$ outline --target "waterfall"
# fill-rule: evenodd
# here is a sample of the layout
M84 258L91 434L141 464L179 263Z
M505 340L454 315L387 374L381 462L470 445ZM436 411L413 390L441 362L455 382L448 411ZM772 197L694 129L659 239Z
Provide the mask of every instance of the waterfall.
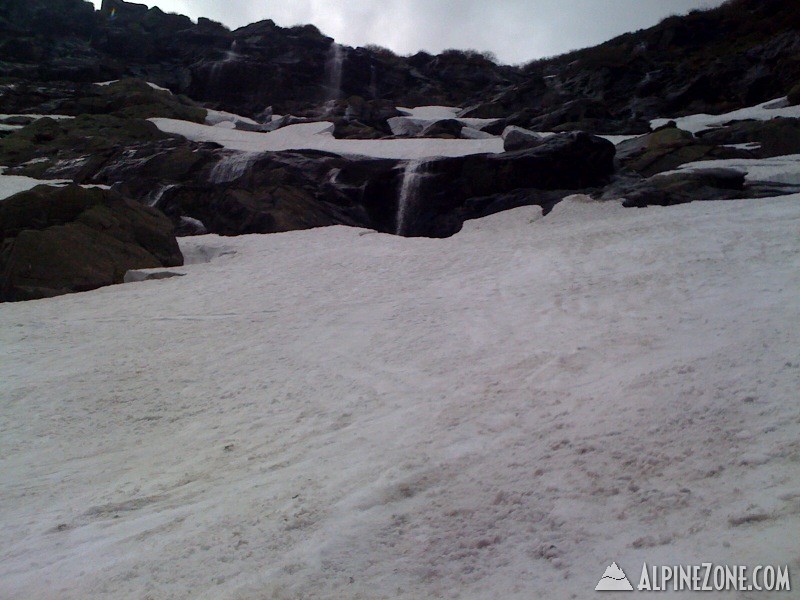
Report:
M166 192L179 186L176 184L169 184L161 186L156 190L147 195L146 200L147 205L151 207L157 207Z
M235 40L231 45L229 49L225 51L224 58L220 61L216 61L211 68L211 78L213 82L217 82L224 67L230 63L235 62L242 57L236 52L238 45Z
M333 42L328 51L325 66L325 82L328 100L337 100L341 95L343 67L345 59L345 49L340 44Z
M241 152L234 153L225 155L212 169L210 175L210 181L216 184L232 182L242 176L258 158L259 153Z
M396 223L396 235L405 235L408 231L408 222L412 212L418 205L422 179L424 178L424 161L418 160L411 160L406 163L402 178L402 183L398 199Z

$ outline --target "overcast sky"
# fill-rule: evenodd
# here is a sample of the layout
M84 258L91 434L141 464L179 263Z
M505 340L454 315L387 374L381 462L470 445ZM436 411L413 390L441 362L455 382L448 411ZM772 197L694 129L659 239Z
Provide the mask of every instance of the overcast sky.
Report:
M268 18L283 26L311 23L340 43L353 46L376 44L387 47L401 54L409 54L421 49L436 53L447 48L486 50L493 51L502 62L514 64L597 44L620 34L653 25L670 14L682 14L694 8L719 6L723 0L163 0L149 1L145 4L159 6L163 11L184 14L196 19L203 16L222 22L232 28ZM99 8L101 0L93 0Z

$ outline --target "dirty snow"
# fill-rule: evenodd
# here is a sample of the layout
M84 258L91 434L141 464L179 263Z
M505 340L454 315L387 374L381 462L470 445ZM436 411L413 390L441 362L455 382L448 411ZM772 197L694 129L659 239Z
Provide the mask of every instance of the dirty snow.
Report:
M267 236L187 238L181 242L192 265L175 270L187 276L125 285L48 300L0 305L0 514L0 597L49 600L143 598L174 599L587 599L612 560L636 578L643 564L781 564L800 574L800 409L796 398L800 376L800 195L767 200L699 203L669 208L629 209L570 198L544 219L530 206L469 223L462 233L448 240L408 239L342 227Z
M785 117L800 118L800 105L788 106L787 98L780 98L765 103L719 115L700 114L671 119L667 118L662 118L651 121L651 128L656 129L674 120L679 128L694 133L713 128L722 126L731 121L754 120L766 121L779 117Z

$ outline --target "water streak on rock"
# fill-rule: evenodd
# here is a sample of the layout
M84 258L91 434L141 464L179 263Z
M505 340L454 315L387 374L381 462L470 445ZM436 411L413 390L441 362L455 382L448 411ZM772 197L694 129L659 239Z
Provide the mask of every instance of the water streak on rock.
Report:
M403 173L403 177L398 200L396 223L396 229L395 233L398 235L408 235L409 222L414 210L418 207L421 184L424 177L424 168L425 162L420 160L413 160L407 162Z

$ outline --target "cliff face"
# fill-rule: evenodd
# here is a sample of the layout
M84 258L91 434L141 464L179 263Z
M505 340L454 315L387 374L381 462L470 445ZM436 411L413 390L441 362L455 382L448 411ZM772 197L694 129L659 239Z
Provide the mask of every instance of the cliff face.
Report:
M87 82L138 76L218 108L255 116L271 105L277 111L312 115L332 99L358 96L367 100L386 100L405 105L444 104L471 107L471 115L509 118L510 123L533 128L644 131L648 120L659 115L686 112L719 112L784 95L800 81L800 7L785 0L734 0L717 9L668 19L653 28L625 35L602 45L520 67L498 65L476 52L451 52L435 56L424 53L402 58L377 48L341 48L311 25L284 29L267 20L233 31L205 18L195 23L186 17L118 0L105 0L101 12L82 0L7 0L0 11L0 77L25 80Z

